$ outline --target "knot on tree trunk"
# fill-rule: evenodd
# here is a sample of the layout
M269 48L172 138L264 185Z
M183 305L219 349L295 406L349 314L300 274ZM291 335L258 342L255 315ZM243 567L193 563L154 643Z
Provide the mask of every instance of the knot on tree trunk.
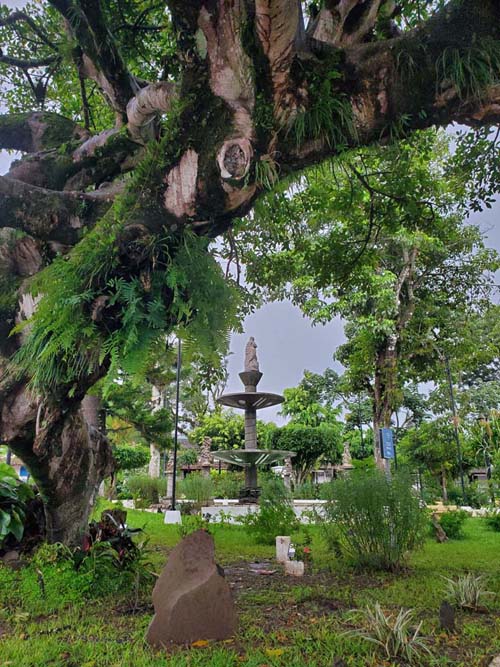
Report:
M231 180L240 181L245 178L249 171L253 156L253 149L249 140L245 138L238 138L226 141L219 152L217 160L221 175L224 180Z

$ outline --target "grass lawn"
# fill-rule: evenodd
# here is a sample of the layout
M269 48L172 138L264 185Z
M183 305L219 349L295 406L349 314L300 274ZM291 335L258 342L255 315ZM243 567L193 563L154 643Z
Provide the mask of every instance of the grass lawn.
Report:
M0 567L0 667L279 667L388 666L396 663L386 662L370 643L347 634L360 626L360 620L351 610L378 601L386 611L414 608L416 621L423 621L422 631L433 654L418 661L418 665L486 667L490 658L500 653L500 534L489 530L482 519L468 519L465 528L466 538L440 545L428 539L424 549L413 556L408 571L398 574L356 573L337 562L327 552L318 528L313 529L314 570L300 580L284 577L279 570L272 577L250 573L248 561L273 558L273 547L256 546L242 527L218 527L214 533L218 559L226 568L226 576L234 591L240 622L239 632L233 640L192 648L175 648L168 651L151 650L142 639L151 618L150 587L143 591L137 608L120 592L75 587L75 575L56 563L43 566L44 598L34 565L17 572ZM444 597L442 576L454 577L465 570L484 575L488 590L496 593L488 601L489 613L458 613L458 634L448 635L438 629L438 608ZM160 570L169 551L179 539L178 528L163 525L161 515L129 511L128 518L131 525L143 527L150 539L151 559L156 570Z

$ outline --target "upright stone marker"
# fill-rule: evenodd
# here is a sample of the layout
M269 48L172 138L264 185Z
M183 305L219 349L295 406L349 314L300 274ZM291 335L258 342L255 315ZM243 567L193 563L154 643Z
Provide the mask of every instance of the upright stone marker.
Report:
M147 642L158 648L173 643L189 643L199 640L213 639L218 640L226 639L232 636L236 629L237 620L229 586L216 563L213 538L205 531L201 530L188 535L174 549L153 590L153 601L155 613L146 635Z

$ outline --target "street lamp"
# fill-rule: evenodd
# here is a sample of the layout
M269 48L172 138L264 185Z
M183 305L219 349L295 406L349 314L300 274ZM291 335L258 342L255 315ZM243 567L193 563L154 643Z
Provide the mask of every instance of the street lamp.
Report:
M176 510L176 479L177 461L178 439L179 406L180 383L181 361L181 340L179 336L178 341L177 356L176 379L176 394L175 415L174 438L173 474L172 485L172 510Z

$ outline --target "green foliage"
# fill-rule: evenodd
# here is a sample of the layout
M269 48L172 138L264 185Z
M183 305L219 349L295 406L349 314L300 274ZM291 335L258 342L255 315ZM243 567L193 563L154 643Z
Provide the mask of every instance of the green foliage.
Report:
M209 241L186 229L157 236L140 237L133 240L135 256L140 257L137 268L122 275L119 270L120 256L127 242L122 236L126 223L131 223L143 197L151 198L152 182L160 187L170 134L174 129L178 118L174 112L170 120L171 126L161 142L149 146L146 156L129 181L125 193L116 198L111 208L103 218L68 255L57 259L37 276L32 287L33 293L43 295L30 322L29 336L15 359L21 369L29 370L33 386L42 391L52 390L63 385L76 387L79 380L96 372L106 360L109 364L108 379L115 379L121 369L132 375L144 374L150 347L175 326L209 356L225 345L230 327L234 320L237 304L237 295L208 248ZM96 297L104 299L105 310L113 310L113 328L101 327L89 317Z
M16 474L10 467L5 464L0 464L0 547L7 536L12 535L16 540L21 541L24 531L24 523L26 512L26 503L34 497L33 489L29 485L18 480Z
M313 483L309 481L304 481L303 483L295 485L293 489L293 497L296 499L316 499L320 497L320 485Z
M113 448L113 456L116 462L118 470L131 470L143 467L149 462L149 452L146 448L138 446L116 445Z
M214 413L205 415L202 419L200 426L196 427L190 432L189 437L192 442L200 446L206 437L211 439L211 448L214 450L222 450L242 447L244 443L244 418L231 412L224 412L218 411Z
M220 475L217 470L212 469L210 472L214 490L214 497L219 498L238 498L240 489L244 486L244 473L224 470L221 470Z
M253 296L270 301L289 299L316 323L325 323L340 315L345 323L346 342L337 349L335 358L347 368L342 383L342 395L365 394L368 386L377 398L376 412L386 424L404 404L407 383L434 380L444 375L442 361L436 349L433 331L438 326L441 340L462 359L467 355L457 335L474 316L487 310L493 287L492 273L498 266L498 254L485 248L482 233L467 222L464 214L467 206L466 171L473 163L454 168L446 136L429 130L389 146L361 150L304 174L299 187L277 192L259 202L251 219L241 222L236 238L240 257L247 267L246 279ZM293 409L304 410L305 422L311 425L317 413L312 402L306 411L302 387L286 400Z
M184 466L195 465L198 460L198 452L194 449L180 449L177 456L177 462L180 467Z
M191 473L182 480L178 482L179 493L187 499L192 500L199 506L206 504L214 497L214 486L211 477L205 477L201 474L195 473Z
M461 510L456 511L449 511L442 514L439 519L440 524L449 539L463 539L464 535L463 526L468 516L467 512Z
M207 521L202 517L198 514L194 515L183 515L181 524L177 526L180 537L183 538L190 534L199 530L209 530L209 525Z
M341 150L354 140L357 135L352 113L352 107L347 98L335 90L335 81L339 79L339 73L333 69L325 74L310 77L309 86L310 98L307 109L298 113L293 121L292 130L297 147L302 146L307 140L323 139L329 147Z
M386 570L398 570L403 566L410 551L422 545L427 524L425 514L420 506L420 502L414 493L410 480L401 475L396 475L391 483L379 470L371 473L353 474L332 484L330 501L327 506L324 525L325 536L331 549L338 555L358 566Z
M262 156L255 164L255 182L257 185L270 190L275 186L279 179L278 165L270 156Z
M153 504L157 504L159 501L159 497L165 495L166 491L166 478L153 478L143 474L131 476L127 479L126 484L127 487L134 497L146 501L148 505Z
M272 448L295 452L292 462L298 481L303 482L320 457L327 462L337 463L341 461L342 450L341 429L339 424L325 424L315 427L292 423L276 430L273 434L272 441Z
M473 98L481 100L489 86L497 85L500 80L500 42L492 39L484 39L481 44L462 48L445 48L436 63L436 68L438 80L443 88L449 86L450 82L454 85L461 99L468 99Z
M408 664L420 664L424 654L431 654L426 642L420 635L422 620L415 628L414 611L400 609L397 615L385 613L378 602L372 606L368 606L361 611L363 622L367 629L354 632L364 639L377 645L388 659L402 659Z
M484 606L485 598L493 594L484 588L484 577L468 573L454 579L444 577L447 584L445 592L449 600L454 604L461 608L473 610L477 610Z
M259 502L259 508L257 512L246 515L242 520L249 533L253 536L258 544L274 544L277 535L290 535L299 525L293 509L291 498L281 479L275 477L269 479L263 486Z
M491 529L495 531L500 532L500 511L496 509L491 510L486 517L486 523Z

